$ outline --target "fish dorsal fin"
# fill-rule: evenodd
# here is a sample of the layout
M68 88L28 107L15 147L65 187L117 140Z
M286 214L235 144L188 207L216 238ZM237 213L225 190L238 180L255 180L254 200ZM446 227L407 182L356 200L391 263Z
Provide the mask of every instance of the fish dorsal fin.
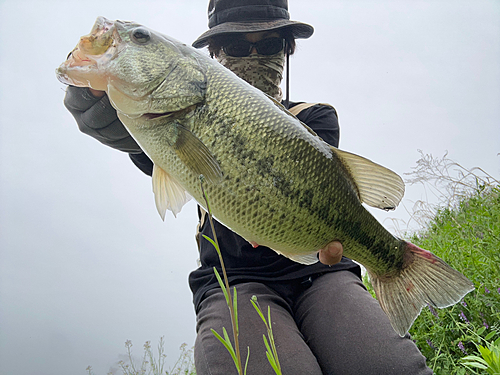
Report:
M284 111L286 111L286 109L284 105L275 98L272 96L264 92L261 93L263 94L268 98L279 108Z
M394 210L403 197L405 188L404 183L400 176L394 172L363 157L331 147L332 151L338 156L351 175L358 189L360 201L365 203L370 206L386 210Z
M386 210L394 210L401 200L404 194L404 183L400 176L394 172L363 157L340 150L330 145L328 145L331 150L339 156L343 163L350 173L357 187L360 201L365 203L370 206ZM278 107L294 117L302 110L318 103L305 103L299 104L300 108L293 113L288 111L275 99L267 95ZM310 134L321 139L310 127L302 122L300 122ZM298 260L291 258L291 259L304 264L313 264ZM304 256L296 256L296 258L304 260ZM305 261L313 259L308 259L305 255ZM324 105L330 104L320 103Z
M297 115L304 109L306 109L317 104L321 104L326 105L331 107L331 105L322 103L302 103L289 109L286 109L284 105L277 101L276 99L269 95L264 93L277 107L295 119L298 120ZM315 131L311 129L308 125L299 120L300 124L312 135L321 139L322 138L318 136Z
M288 258L298 263L308 265L314 264L318 262L317 252L310 254L300 254L286 255Z
M166 209L171 210L174 216L181 211L182 207L192 198L174 177L171 176L161 168L154 164L152 177L153 189L157 209L163 221L165 219Z

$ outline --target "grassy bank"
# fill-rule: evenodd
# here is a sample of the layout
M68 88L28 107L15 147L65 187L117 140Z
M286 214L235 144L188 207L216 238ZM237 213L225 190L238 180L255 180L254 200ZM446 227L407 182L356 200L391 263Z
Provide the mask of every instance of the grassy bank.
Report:
M427 360L430 367L438 374L456 374L477 373L472 368L466 369L459 360L467 355L480 355L476 344L484 344L500 337L500 189L480 185L470 197L461 201L456 207L440 209L426 229L414 234L411 241L441 257L454 268L462 272L475 284L476 290L465 297L461 303L443 310L435 310L430 307L424 310L411 328L410 333Z
M407 183L422 183L429 195L434 197L435 204L421 201L415 204L411 221L422 229L401 235L406 239L444 259L449 265L466 275L474 284L476 289L455 306L444 309L425 308L415 322L410 330L412 338L427 359L428 366L438 375L464 374L500 374L500 352L493 353L490 365L466 358L472 356L482 357L479 345L492 349L496 340L496 350L500 350L500 193L499 182L479 168L469 170L447 158L437 159L423 153L413 172L408 174ZM494 371L495 361L499 368Z
M429 307L424 309L410 330L412 338L427 359L428 366L438 375L500 374L500 190L498 182L479 169L467 170L447 158L437 159L424 154L406 182L412 183L424 183L437 200L435 204L420 201L415 205L412 221L417 223L421 229L401 236L417 245L432 252L443 259L454 268L466 275L474 284L476 289L455 306L440 310ZM179 361L169 373L163 368L164 358L162 340L156 357L152 352L150 344L146 342L143 363L134 366L130 350L131 342L126 344L129 357L128 363L119 363L123 375L155 374L180 375L195 375L191 352L184 345ZM93 374L89 367L88 374Z

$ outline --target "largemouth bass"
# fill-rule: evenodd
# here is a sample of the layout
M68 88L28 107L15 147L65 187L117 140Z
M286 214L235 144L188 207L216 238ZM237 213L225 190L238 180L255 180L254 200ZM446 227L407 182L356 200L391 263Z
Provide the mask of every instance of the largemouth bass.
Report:
M57 77L63 83L106 91L123 124L154 163L153 182L156 204L163 218L167 209L176 214L191 196L202 206L206 206L199 178L204 177L204 185L213 215L221 222L253 244L264 245L293 260L305 264L317 263L317 252L331 241L338 240L343 244L344 255L361 263L366 267L381 306L396 332L403 337L426 303L441 308L454 304L475 287L468 279L432 253L393 236L363 207L362 203L383 209L394 209L404 194L404 183L395 173L362 157L331 147L278 103L205 55L191 47L133 22L111 21L99 16L90 34L83 37L67 59L57 70Z

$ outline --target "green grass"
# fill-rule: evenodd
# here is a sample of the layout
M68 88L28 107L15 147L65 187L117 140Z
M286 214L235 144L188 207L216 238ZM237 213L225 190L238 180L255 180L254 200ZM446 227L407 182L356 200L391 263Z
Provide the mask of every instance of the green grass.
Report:
M481 357L481 347L492 348L491 353L499 353L494 341L500 338L500 191L498 181L479 168L468 170L445 157L438 159L422 154L422 158L417 162L417 166L407 182L424 184L428 192L435 196L437 203L433 205L426 202L418 202L414 207L412 221L418 223L422 229L401 236L419 246L432 252L443 259L451 266L466 275L474 284L476 289L465 297L460 303L445 309L425 308L412 326L409 332L435 374L493 374L492 366L485 368L462 359L468 356ZM374 294L369 284L365 278L370 291Z
M486 336L490 341L500 337L500 190L496 187L479 187L472 196L462 201L454 208L445 208L438 211L436 216L429 224L427 229L413 235L410 241L432 252L442 258L450 265L464 274L475 284L476 290L467 295L462 302L450 308L436 311L430 307L424 310L411 328L410 333L436 374L455 374L477 373L471 369L467 369L460 364L460 358L472 354L480 355L476 345L484 342Z

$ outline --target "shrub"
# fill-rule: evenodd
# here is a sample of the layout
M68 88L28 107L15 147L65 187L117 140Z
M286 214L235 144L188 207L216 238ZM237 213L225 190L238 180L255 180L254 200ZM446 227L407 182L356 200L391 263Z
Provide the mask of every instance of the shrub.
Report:
M180 347L181 353L177 361L169 372L164 368L166 355L164 353L164 344L163 337L161 337L157 348L158 352L157 357L153 352L150 342L148 341L143 345L144 351L141 363L136 363L133 358L132 351L132 343L129 339L124 343L127 350L127 361L120 361L118 364L123 375L196 375L193 359L193 350L187 348L187 344L182 344ZM94 375L91 366L87 366L87 371L88 375ZM108 375L112 375L112 373L108 373Z
M468 170L445 157L436 159L429 155L422 154L422 158L418 161L414 172L410 173L409 183L422 183L437 199L437 203L432 205L427 202L416 202L411 221L418 223L422 229L403 236L411 242L432 252L446 261L449 265L466 275L474 284L476 289L470 293L459 303L449 308L436 310L430 306L422 311L410 330L410 334L436 374L486 374L493 370L468 365L460 359L467 356L481 357L479 346L492 347L494 340L500 338L500 195L499 182L479 168Z
M476 345L488 340L500 337L500 202L500 192L498 188L484 189L480 186L473 196L464 200L454 209L446 208L439 211L426 230L415 234L409 239L416 244L431 251L442 258L454 268L465 274L475 284L476 290L465 297L458 305L438 311L430 307L424 310L411 328L410 333L436 374L466 374L466 369L460 363L460 358L469 355L480 355Z

